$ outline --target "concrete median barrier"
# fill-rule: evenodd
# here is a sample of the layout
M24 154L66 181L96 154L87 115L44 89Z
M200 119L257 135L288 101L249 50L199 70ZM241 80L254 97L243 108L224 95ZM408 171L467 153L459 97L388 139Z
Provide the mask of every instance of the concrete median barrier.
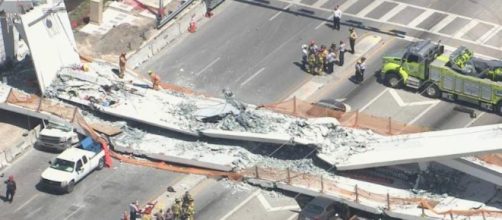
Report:
M188 32L188 26L193 14L196 21L197 21L203 18L206 12L206 4L202 1L197 1L178 16L167 24L162 30L158 32L158 34L148 41L139 49L134 52L128 59L128 63L131 67L136 68L151 57L158 53L162 49L179 37L184 33Z

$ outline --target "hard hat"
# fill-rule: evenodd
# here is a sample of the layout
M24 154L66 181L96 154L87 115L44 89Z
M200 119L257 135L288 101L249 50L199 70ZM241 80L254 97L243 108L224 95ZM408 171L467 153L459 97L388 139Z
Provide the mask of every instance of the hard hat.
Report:
M150 70L148 71L148 75L150 75L154 73L152 72L154 71Z

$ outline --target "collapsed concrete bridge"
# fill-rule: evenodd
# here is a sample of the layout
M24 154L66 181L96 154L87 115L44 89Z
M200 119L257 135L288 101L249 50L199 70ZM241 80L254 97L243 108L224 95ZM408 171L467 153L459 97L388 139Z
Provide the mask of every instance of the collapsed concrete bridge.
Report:
M336 120L326 118L316 119L307 119L289 116L248 105L246 111L237 113L221 107L228 104L226 100L194 95L188 95L170 91L154 91L149 88L149 83L129 74L125 80L120 79L111 71L113 64L95 62L89 64L90 70L85 72L78 68L80 63L66 14L58 10L47 14L42 8L53 8L55 5L44 5L20 16L22 23L20 29L30 48L38 80L42 94L51 98L46 99L30 94L20 93L2 84L0 95L0 108L42 119L56 120L72 125L80 132L91 136L95 134L77 108L66 104L58 103L57 99L76 104L90 107L98 112L129 120L140 122L163 129L195 137L208 136L214 138L288 145L308 145L318 150L320 158L342 170L356 169L440 160L443 164L467 172L475 171L473 175L500 184L500 172L465 159L455 159L463 156L502 151L501 132L501 125L497 125L387 137L365 131L344 128L338 124ZM349 178L336 178L332 192L323 187L322 177L320 187L309 184L294 184L289 180L286 185L283 178L267 180L286 189L314 195L324 194L335 198L357 208L378 212L385 206L385 199L369 196L351 201L352 195L358 195L357 186L366 186L368 194L385 191L395 193L397 199L404 197L403 204L392 208L394 215L408 219L421 218L425 205L416 204L421 200L442 197L438 195L425 195L419 198L409 191L357 181ZM452 197L448 197L435 205L442 210L426 213L431 219L444 217L446 210L453 209L451 203L466 210L481 204ZM220 118L215 122L203 122L197 114L204 109L219 113L212 115ZM493 219L499 218L501 210L495 207L487 207L487 211L477 213L475 218L485 219L484 213L489 213ZM54 31L52 25L47 26L47 21L58 21L60 31ZM48 47L59 48L48 54L42 53ZM347 196L344 192L354 189L357 191ZM291 172L287 172L286 179L290 179ZM40 18L46 22L38 22ZM230 159L226 164L234 162ZM466 213L458 212L459 216Z

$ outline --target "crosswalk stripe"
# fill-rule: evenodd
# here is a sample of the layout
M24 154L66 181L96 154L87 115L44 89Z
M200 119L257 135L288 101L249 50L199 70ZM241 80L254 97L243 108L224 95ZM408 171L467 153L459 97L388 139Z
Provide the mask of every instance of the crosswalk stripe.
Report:
M451 38L457 40L470 43L481 45L487 48L498 50L502 50L502 47L488 44L484 43L489 40L493 35L499 32L494 32L492 36L488 35L484 37L484 42L479 42L476 40L472 40L464 38L461 38L462 36L473 28L478 24L483 24L495 26L500 29L501 25L475 19L468 18L464 16L437 10L425 8L420 6L411 5L403 3L393 0L383 0L383 1L397 4L397 6L392 9L387 13L379 19L368 17L356 16L355 14L347 13L345 14L352 16L371 21L376 22L385 23L396 26L400 27L407 28L419 31L425 31L443 37ZM388 21L390 19L400 12L408 6L414 8L429 10L443 14L446 14L447 16L429 30L424 29L402 24L396 22ZM472 20L460 30L458 30L454 35L438 32L457 18L462 18ZM296 4L296 5L328 12L333 10L320 7L321 8L316 8L309 4L300 2ZM352 5L359 0L348 0L339 7L350 8ZM276 1L291 3L291 0L278 0Z
M319 0L312 5L314 7L320 7L324 5L325 3L329 1L330 0ZM334 9L334 6L333 7Z
M346 10L352 6L352 5L358 1L359 0L347 0L346 2L339 6L339 8L342 12Z
M387 13L379 19L377 20L385 21L385 22L387 21L396 15L405 8L406 8L406 5L400 4L397 5L397 6L392 9Z
M479 24L479 22L475 20L471 20L469 23L456 32L453 36L455 38L460 38L470 30L478 24Z
M448 16L444 18L438 23L430 29L430 31L435 33L440 31L441 30L458 17L453 15L448 15Z
M430 16L435 12L431 10L428 10L424 11L418 16L409 23L408 22L408 26L415 27Z
M502 26L498 26L500 27L492 27L490 31L487 32L476 41L479 43L485 43L489 40L496 34L501 30L502 30Z
M381 0L374 0L368 5L366 7L356 14L356 16L363 16L363 17L370 13L373 10L381 4L384 2Z

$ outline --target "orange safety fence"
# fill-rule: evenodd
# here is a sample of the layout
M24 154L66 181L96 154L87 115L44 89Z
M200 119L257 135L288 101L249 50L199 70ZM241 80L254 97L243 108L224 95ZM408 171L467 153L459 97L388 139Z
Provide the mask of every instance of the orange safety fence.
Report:
M337 119L343 126L348 127L366 129L370 129L377 133L385 135L391 135L423 132L428 130L427 128L414 125L408 125L404 123L398 122L389 117L387 118L379 117L356 111L354 112L343 112L321 106L294 98L283 102L261 105L261 107L277 112L305 118L318 117L332 117Z
M33 94L29 94L19 91L15 89L11 89L6 101L9 105L10 104L29 109L35 112L42 112L56 116L66 120L71 123L78 124L91 138L97 142L101 143L102 147L105 151L105 163L108 167L111 166L111 158L109 155L108 145L107 140L103 138L98 134L94 130L86 121L82 115L77 107L72 106L39 97L39 96Z
M386 208L390 210L394 207L399 206L415 206L423 209L425 214L425 209L437 215L477 216L494 217L502 217L502 211L486 210L488 209L465 210L453 209L445 211L439 211L434 208L441 202L439 201L417 196L406 197L399 196L395 196L388 194L375 193L364 189L356 185L353 189L347 189L347 186L343 187L339 186L339 184L332 180L324 178L321 176L293 171L288 169L284 170L281 170L269 168L264 168L256 166L256 167L246 169L239 172L241 174L246 177L251 177L276 182L280 182L292 185L300 186L325 193L331 193L336 194L337 197L352 201L358 202L362 199L374 202L378 202L386 205Z

